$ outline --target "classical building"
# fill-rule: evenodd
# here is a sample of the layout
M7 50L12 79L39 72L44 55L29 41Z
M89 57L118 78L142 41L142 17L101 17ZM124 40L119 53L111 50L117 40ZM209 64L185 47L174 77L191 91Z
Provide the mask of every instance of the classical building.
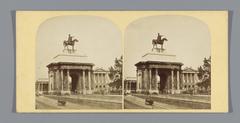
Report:
M53 94L92 94L96 89L101 88L107 88L110 81L109 76L108 78L109 71L104 70L99 68L100 69L93 70L94 65L92 61L90 61L88 56L76 52L76 49L74 49L74 44L79 41L77 39L73 39L73 35L72 37L69 33L68 39L63 42L64 49L63 52L55 56L51 62L47 65L48 71L48 77L49 81L48 86L48 93ZM69 48L70 45L73 48Z
M144 91L142 92L157 93L172 93L172 94L176 93L180 93L180 83L181 77L180 79L181 69L182 63L177 61L176 59L176 55L169 54L164 51L160 52L153 50L153 51L146 54L142 57L142 61L139 62L134 65L137 67L137 92Z
M197 81L198 83L197 75L197 71L194 70L189 68L183 70L180 68L184 65L178 59L176 55L167 52L167 50L163 48L163 42L168 40L161 35L159 33L157 39L153 39L152 41L153 47L151 51L142 56L142 60L135 64L136 68L137 68L136 75L137 79L136 86L136 92L151 93L162 93L177 94L181 93L182 90L194 87L196 83ZM159 49L158 45L162 45Z
M195 70L190 67L187 67L183 69L182 72L182 89L185 90L194 89L198 86L196 84L200 82L198 76L197 77L198 72L199 71Z
M137 81L136 77L126 77L124 81L124 87L125 93L129 93L136 92L136 90L137 84L136 86Z
M86 94L91 94L94 87L93 78L93 68L94 64L88 61L86 55L80 55L73 53L63 53L58 55L53 58L53 62L47 65L48 69L49 81L49 93L54 93L69 94L73 93Z
M110 72L106 70L105 70L102 68L96 68L93 73L94 74L93 78L94 76L94 80L95 90L94 91L106 90L107 93L109 90L109 85L111 82L110 77L109 79L109 74Z
M35 84L36 89L35 87L35 89L36 93L40 94L47 93L49 90L48 85L49 87L48 83L49 85L49 80L46 78L41 78L37 80Z

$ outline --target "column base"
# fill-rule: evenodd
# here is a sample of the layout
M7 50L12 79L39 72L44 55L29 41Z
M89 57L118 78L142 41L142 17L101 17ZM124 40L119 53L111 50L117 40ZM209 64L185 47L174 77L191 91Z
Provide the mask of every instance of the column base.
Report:
M86 90L86 94L92 94L94 92L91 90Z
M60 91L61 95L70 95L72 93L69 91L61 91L61 93Z
M176 95L177 94L180 94L181 92L181 90L175 90Z
M139 89L135 91L138 93L141 93L142 91L143 90Z
M159 94L159 91L157 90L149 90L150 95L151 94L156 93L154 94Z
M87 93L86 89L85 91L84 89L82 92L83 95L86 95Z
M131 92L131 90L126 90L125 92L126 94L130 94Z
M171 94L180 94L181 92L181 90L171 90Z
M54 92L53 90L49 91L48 90L48 94L52 95Z

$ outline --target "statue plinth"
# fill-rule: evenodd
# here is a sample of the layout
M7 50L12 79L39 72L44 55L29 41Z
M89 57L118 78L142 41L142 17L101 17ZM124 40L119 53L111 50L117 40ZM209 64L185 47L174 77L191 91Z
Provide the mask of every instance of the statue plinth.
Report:
M142 56L142 60L145 61L154 61L169 62L178 62L176 55L168 53L167 53L165 49L159 48L155 48L150 52L149 52Z
M73 54L78 50L74 49L65 49L64 48L63 53Z
M152 50L153 52L157 52L161 53L165 51L165 49L161 48L153 48Z

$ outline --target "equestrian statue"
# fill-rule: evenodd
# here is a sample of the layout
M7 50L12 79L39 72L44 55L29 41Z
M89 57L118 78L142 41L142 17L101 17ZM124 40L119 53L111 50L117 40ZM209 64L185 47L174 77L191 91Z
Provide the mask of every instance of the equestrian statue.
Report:
M157 39L153 39L152 41L153 49L160 49L157 47L159 43L160 46L161 44L161 46L160 50L162 51L165 49L163 47L164 41L169 41L165 38L163 38L163 35L161 35L158 33Z
M64 40L63 42L64 50L66 50L70 53L72 53L76 50L74 48L75 42L79 42L78 41L77 39L73 39L73 35L72 37L69 33L68 35L68 40ZM68 45L69 47L69 45L73 47L70 49L69 49Z

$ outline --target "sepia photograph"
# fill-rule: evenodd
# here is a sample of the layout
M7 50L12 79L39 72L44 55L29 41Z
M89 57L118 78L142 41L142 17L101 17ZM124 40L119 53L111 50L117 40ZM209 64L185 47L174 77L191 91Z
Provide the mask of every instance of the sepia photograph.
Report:
M100 109L122 109L122 68L121 33L112 22L102 18L91 16L61 16L53 18L47 20L40 25L37 33L36 42L36 83L35 87L36 103L36 109L40 110L43 109L87 109L91 110Z
M125 67L124 72L125 76L124 81L124 108L127 109L211 109L211 38L208 27L205 23L192 17L168 15L170 16L153 16L142 18L131 23L128 26L125 33L125 51L124 55L125 59L124 63Z
M137 113L150 112L228 112L228 11L16 11L16 111L21 113L24 112L50 112L54 113L63 112L73 113L82 112L133 112Z

